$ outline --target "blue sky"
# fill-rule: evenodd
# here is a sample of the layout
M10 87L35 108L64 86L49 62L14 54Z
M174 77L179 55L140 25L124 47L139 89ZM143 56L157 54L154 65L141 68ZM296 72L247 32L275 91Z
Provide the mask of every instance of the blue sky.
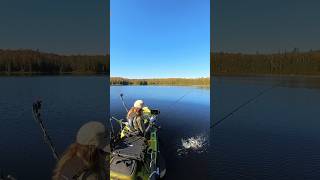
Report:
M155 78L178 77L208 77L210 69L210 0L205 0L111 0L110 35L111 76L115 77L140 78Z
M213 18L213 51L254 53L257 51L265 53L269 53L281 51L290 51L294 48L298 48L302 51L316 50L320 50L320 13L319 9L320 5L320 0L234 0L213 0L213 6L212 10Z
M41 51L63 54L107 54L107 38L109 37L107 31L107 24L108 18L107 14L108 0L29 0L25 1L21 0L1 0L0 7L0 49L38 49Z

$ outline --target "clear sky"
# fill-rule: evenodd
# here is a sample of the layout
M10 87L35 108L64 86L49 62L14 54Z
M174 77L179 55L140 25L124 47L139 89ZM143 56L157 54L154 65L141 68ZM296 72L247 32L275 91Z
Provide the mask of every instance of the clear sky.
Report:
M111 69L111 76L115 77L140 78L190 77L208 77L210 69L210 0L111 0L110 45Z
M40 51L51 52L62 54L107 54L107 30L106 26L108 19L107 7L108 5L108 0L1 0L0 5L0 49L39 49Z
M307 51L311 49L316 50L320 49L320 0L213 0L213 6L212 10L213 18L213 51L239 52L254 53L257 51L267 53L287 50L291 50L294 48L298 48L302 51Z

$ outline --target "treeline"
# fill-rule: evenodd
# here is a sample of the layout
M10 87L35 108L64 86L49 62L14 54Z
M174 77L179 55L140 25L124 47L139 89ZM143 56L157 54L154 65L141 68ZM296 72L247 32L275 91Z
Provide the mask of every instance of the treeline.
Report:
M60 55L49 53L45 53L37 51L31 50L0 50L0 74L4 74L8 75L15 74L100 74L109 72L109 56L97 55Z
M210 85L210 78L168 78L148 79L130 79L118 77L111 77L110 82L111 85L193 85L206 86Z
M296 48L292 52L288 52L269 54L258 54L260 53L252 54L230 53L211 53L211 70L213 74L220 75L230 75L253 74L263 74L304 75L320 75L320 51L299 52Z

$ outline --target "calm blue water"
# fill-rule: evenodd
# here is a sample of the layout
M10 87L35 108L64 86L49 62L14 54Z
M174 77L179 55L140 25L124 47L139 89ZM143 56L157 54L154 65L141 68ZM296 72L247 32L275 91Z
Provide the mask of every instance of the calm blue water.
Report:
M204 177L208 159L211 178L218 179L320 179L320 123L319 118L320 86L319 80L315 78L239 77L218 77L213 79L213 121L218 120L237 106L261 91L275 84L281 83L279 87L273 89L242 109L213 129L210 141L210 155L203 153L191 153L184 156L179 156L176 151L181 147L181 139L205 133L209 123L209 90L192 87L118 86L111 87L111 112L118 117L124 117L125 112L119 100L119 94L124 92L126 101L130 105L136 99L144 99L148 106L161 109L160 121L162 128L160 136L161 140L161 150L167 162L167 179ZM91 120L106 121L107 99L107 89L106 78L101 76L87 77L79 76L44 76L42 77L1 77L0 115L0 168L2 172L10 173L20 179L49 179L55 162L47 146L43 141L38 125L32 118L31 105L34 100L40 97L44 102L44 111L45 123L60 153L74 140L77 129L85 122ZM182 95L186 95L180 102L175 103Z
M74 142L76 133L79 127L84 123L91 120L95 120L105 122L106 118L108 95L108 91L107 78L103 76L39 76L35 77L0 77L1 90L0 103L0 171L11 174L18 179L50 179L52 170L55 164L53 157L48 147L44 142L42 136L39 126L32 118L31 106L34 100L40 97L43 101L43 114L48 132L51 135L59 153L63 152L70 143Z
M211 130L210 145L210 177L217 180L222 179L271 179L287 180L296 179L310 179L315 180L320 178L320 120L319 116L320 100L320 80L316 78L280 77L215 77L212 84L213 94L213 121L217 121L242 103L255 96L260 92L276 84L281 84L257 99Z
M320 123L319 119L320 85L320 80L315 78L243 77L215 77L213 81L213 121L217 121L236 107L270 86L281 83L279 87L273 89L239 111L216 127L211 132L209 157L207 153L190 153L184 156L179 156L176 151L181 147L181 138L191 137L207 132L209 121L209 90L192 87L120 86L111 87L111 114L120 117L124 117L125 112L119 99L119 94L124 92L126 101L130 106L135 99L144 99L148 106L161 109L160 123L162 127L160 134L162 151L167 162L167 179L188 178L204 179L208 165L211 179L320 179ZM77 129L84 123L90 120L106 121L106 117L108 94L107 78L100 76L43 76L41 77L1 77L0 115L0 171L10 173L20 179L49 179L55 163L47 146L44 142L37 124L32 118L31 109L32 102L39 97L43 100L45 123L60 153L74 140ZM175 101L186 94L177 104Z
M31 106L34 101L40 97L43 101L43 114L46 126L59 153L63 152L69 144L73 142L78 128L87 121L94 120L105 122L107 118L108 91L107 78L102 76L39 76L35 77L0 77L1 86L0 107L0 172L9 173L19 179L50 179L55 162L49 149L45 143L38 125L32 118ZM111 87L110 106L112 113L118 117L125 116L125 112L119 100L119 92L124 93L127 104L132 104L135 99L144 99L148 106L161 109L160 122L162 129L160 133L161 143L161 151L167 162L167 179L198 177L206 177L206 153L190 153L186 156L179 156L177 151L181 146L181 139L207 133L206 129L209 124L209 90L192 87L117 86ZM175 101L185 95L179 102Z
M161 112L159 121L162 128L161 129L159 134L160 140L160 150L164 157L165 158L167 170L166 179L203 179L207 178L207 152L194 152L192 151L185 155L179 155L177 150L182 147L181 139L202 135L204 136L208 136L210 119L210 90L193 87L187 87L151 86L112 86L110 93L110 114L120 118L124 118L126 114L119 97L120 92L124 94L125 101L128 106L133 106L134 101L137 99L143 99L146 105L152 108L160 109Z

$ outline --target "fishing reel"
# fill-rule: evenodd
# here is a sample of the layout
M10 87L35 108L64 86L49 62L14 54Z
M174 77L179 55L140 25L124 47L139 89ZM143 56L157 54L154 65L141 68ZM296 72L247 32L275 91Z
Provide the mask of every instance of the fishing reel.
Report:
M150 111L151 115L159 115L160 114L160 110L156 109L151 109Z
M38 100L34 102L32 106L32 109L35 116L39 118L40 116L40 112L42 104L42 101L40 100Z

